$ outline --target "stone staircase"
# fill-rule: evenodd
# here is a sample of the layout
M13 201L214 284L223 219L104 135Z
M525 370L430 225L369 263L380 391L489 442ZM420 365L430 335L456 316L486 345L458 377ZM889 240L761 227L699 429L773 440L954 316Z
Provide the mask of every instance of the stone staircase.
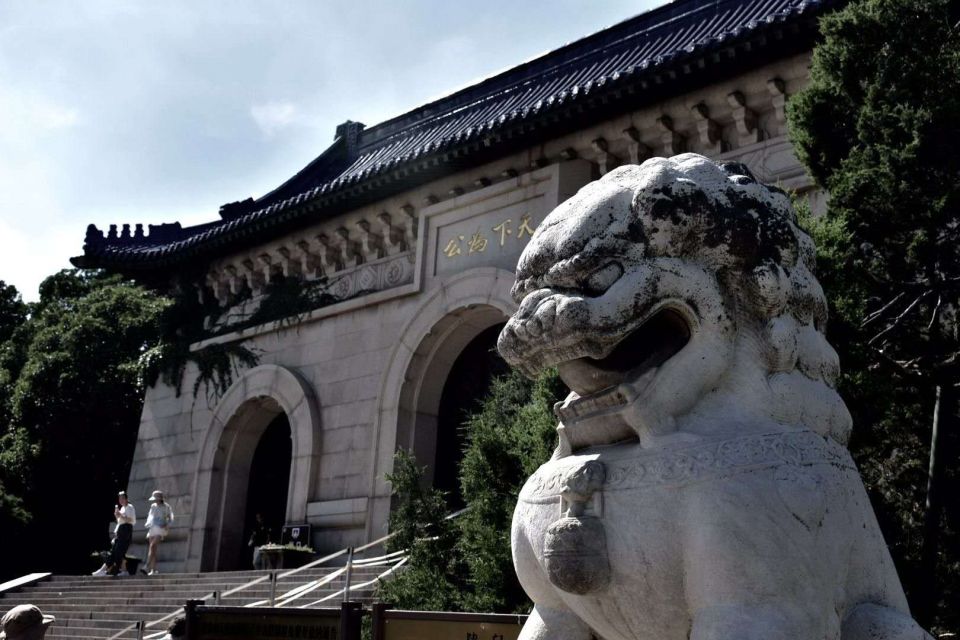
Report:
M46 634L46 638L137 638L137 630L129 628L141 620L148 623L165 617L182 607L186 600L207 598L207 604L215 604L208 596L215 591L221 594L268 575L269 571L240 571L212 573L165 574L150 577L101 577L56 575L0 597L0 608L4 611L18 604L31 603L57 618ZM354 566L352 570L350 600L371 603L375 584L358 589L354 587L377 578L387 567L381 566ZM271 586L268 578L258 583L221 599L220 604L227 606L242 606L269 599ZM339 567L309 568L287 578L277 578L276 598L294 588L329 575ZM328 583L290 603L289 607L303 606L337 593L344 588L345 576L341 574ZM170 620L147 627L143 633L146 638L163 631ZM339 607L343 595L337 595L316 607Z

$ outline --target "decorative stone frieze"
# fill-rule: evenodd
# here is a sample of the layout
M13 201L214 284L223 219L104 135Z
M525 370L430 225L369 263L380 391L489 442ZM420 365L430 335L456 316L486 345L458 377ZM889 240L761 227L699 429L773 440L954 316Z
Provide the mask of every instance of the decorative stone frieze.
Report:
M777 122L783 124L786 122L785 106L787 98L784 80L777 78L772 78L767 82L767 86L776 117Z
M619 158L610 152L608 143L605 138L599 137L592 141L591 145L595 154L596 162L599 168L600 174L604 175L619 164Z
M364 262L368 262L376 260L384 256L386 252L383 245L383 237L373 232L370 223L365 220L359 220L355 224L360 236L360 241L359 245L362 253L362 258Z
M743 93L739 91L735 91L728 94L727 99L728 103L732 109L732 114L738 135L738 145L743 146L755 143L760 141L760 130L757 125L757 114L746 106L746 99Z
M413 270L412 264L417 232L416 211L411 205L403 205L393 212L381 211L368 217L355 218L346 224L339 218L326 224L283 239L282 243L266 246L247 254L212 264L203 282L222 307L248 289L255 300L264 293L268 284L282 277L299 279L308 283L324 277L326 290L333 296L343 299L358 294L411 283ZM242 313L226 314L236 317L250 317L252 303L246 302Z
M335 232L340 239L339 246L341 261L345 268L353 267L364 263L364 256L361 250L360 243L351 238L349 231L346 227L338 227Z
M289 247L283 246L277 250L282 259L281 263L282 273L283 277L288 278L301 276L303 272L303 267L301 262L293 257L294 252Z
M346 270L330 279L327 289L331 295L338 299L347 299L356 295L383 290L407 284L413 281L413 264L412 255L404 254Z
M403 219L404 238L405 244L403 250L412 250L416 243L418 230L416 211L412 205L407 204L400 207L400 211Z
M319 267L321 274L326 275L330 273L334 273L345 268L341 253L335 244L326 233L321 233L314 236L317 243L317 250L320 262Z
M668 115L661 115L656 121L658 126L661 131L661 146L663 155L670 156L680 153L685 150L685 139L680 133L676 131L672 118Z
M386 255L395 255L403 251L407 250L405 234L403 229L398 227L393 224L393 219L389 213L385 211L380 213L377 217L381 227L384 251Z
M705 103L701 102L693 106L691 111L696 127L698 133L701 151L711 155L716 155L722 151L721 128L719 124L710 118L710 113L709 109Z
M627 146L629 157L630 164L638 164L651 156L651 149L643 143L639 132L634 126L624 128L623 133L628 141Z

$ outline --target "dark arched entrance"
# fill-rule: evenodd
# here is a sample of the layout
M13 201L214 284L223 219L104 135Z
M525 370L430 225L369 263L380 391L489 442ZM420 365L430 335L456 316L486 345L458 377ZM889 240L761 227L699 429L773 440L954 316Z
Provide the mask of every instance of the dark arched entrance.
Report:
M274 515L279 510L279 523L282 525L288 511L288 493L290 485L291 450L291 433L289 417L276 400L270 397L257 397L244 402L229 421L222 436L209 499L218 509L207 512L213 534L205 542L203 570L234 570L249 569L248 554L249 527L258 508L262 508Z
M269 424L261 437L254 452L250 467L250 474L244 514L244 531L243 540L250 541L256 514L260 513L272 533L272 540L276 542L279 538L280 530L285 523L292 449L291 431L288 416L284 413L280 413ZM238 569L249 569L252 565L252 548L245 544L236 563Z
M489 390L493 379L508 372L509 367L496 351L496 339L505 324L499 323L483 330L466 345L453 363L443 387L437 415L436 455L434 463L434 486L448 493L448 505L455 510L464 506L459 479L459 470L463 455L463 448L466 442L463 424L467 416L477 409Z

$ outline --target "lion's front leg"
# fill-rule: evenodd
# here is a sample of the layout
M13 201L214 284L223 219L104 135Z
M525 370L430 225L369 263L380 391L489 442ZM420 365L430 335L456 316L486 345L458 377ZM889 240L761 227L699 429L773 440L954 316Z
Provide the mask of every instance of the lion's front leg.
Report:
M531 613L520 634L519 640L592 640L594 636L590 628L586 625L575 615L567 610L547 608L537 604Z

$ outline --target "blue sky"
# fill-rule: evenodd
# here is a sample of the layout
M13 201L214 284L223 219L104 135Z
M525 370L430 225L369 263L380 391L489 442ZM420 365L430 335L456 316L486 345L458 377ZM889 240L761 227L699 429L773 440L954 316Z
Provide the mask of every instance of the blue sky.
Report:
M339 2L314 0L204 2L190 1L3 0L0 4L0 279L15 285L31 301L42 278L68 265L68 258L81 252L86 224L171 222L194 224L215 219L220 204L266 193L285 180L330 145L336 124L351 118L372 125L465 85L660 4L664 0L487 0L475 3L432 0Z

